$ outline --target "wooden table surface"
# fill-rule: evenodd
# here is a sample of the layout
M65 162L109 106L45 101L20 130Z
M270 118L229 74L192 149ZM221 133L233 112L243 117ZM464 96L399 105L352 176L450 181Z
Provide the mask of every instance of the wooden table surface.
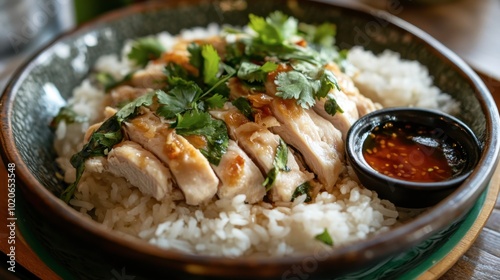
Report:
M500 104L500 27L500 0L461 0L449 1L445 4L423 5L412 5L404 4L412 0L356 0L362 3L379 9L383 9L414 24L430 34L454 51L476 70L488 87L496 101L497 108ZM485 224L468 236L469 241L461 243L455 251L461 254L457 257L450 256L451 263L437 263L436 275L432 270L422 278L438 278L447 280L464 279L500 279L500 273L498 269L500 262L500 200L493 199L494 206ZM43 279L58 279L57 275L42 263L26 244L21 241L16 244L17 262L25 268L24 275L36 276ZM0 192L1 202L0 217L5 221L7 207L3 207L7 196L7 188L1 187ZM8 235L6 227L0 227L0 250L5 253L9 249L5 241ZM0 269L0 279L9 279L15 275ZM6 181L6 172L2 165L0 169L0 180L3 186ZM450 268L443 274L442 268ZM494 180L495 184L499 184L499 180Z

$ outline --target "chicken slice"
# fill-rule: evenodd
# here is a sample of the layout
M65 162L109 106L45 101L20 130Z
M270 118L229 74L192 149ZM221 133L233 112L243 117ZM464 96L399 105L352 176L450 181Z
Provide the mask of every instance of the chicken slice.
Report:
M301 153L308 167L318 176L318 180L324 185L327 191L332 190L340 174L343 169L342 158L337 151L334 146L322 140L321 134L327 133L327 131L320 132L320 130L305 109L296 104L296 101L291 99L285 100L278 98L274 98L270 105L274 115L281 125L271 128L271 131L278 134L285 142L294 147ZM336 137L336 135L323 136L323 138L332 137ZM330 127L329 131L334 131Z
M131 141L125 141L114 146L106 157L97 157L86 160L86 170L98 173L108 172L118 177L123 177L132 185L138 188L143 194L151 196L160 201L168 194L172 192L172 177L170 172L157 157L138 144Z
M315 103L313 110L317 113L322 117L332 123L334 127L341 131L343 139L345 140L347 132L352 125L359 117L357 106L354 102L350 99L341 91L333 90L329 92L327 97L335 99L338 105L343 111L343 113L336 112L333 116L326 112L324 107L327 100L327 98L322 98Z
M221 181L217 194L218 194L219 198L232 198L240 194L246 194L246 202L251 203L256 203L262 200L266 193L265 189L263 186L264 178L260 170L248 156L238 145L235 141L231 140L230 139L227 151L222 157L218 166L212 165L212 167Z
M322 141L323 141L335 148L339 155L342 161L344 161L345 147L342 132L338 129L330 122L316 113L315 111L311 110L306 110L306 111L311 119L318 128L318 132Z
M165 65L158 63L150 63L143 69L139 70L133 74L131 78L130 83L133 87L141 88L158 89L164 88L166 85L166 76L164 72L163 72Z
M231 109L224 111L214 111L211 115L224 121L228 127L229 134L257 165L263 174L267 174L274 166L274 159L277 148L279 144L280 137L272 133L265 127L254 122L250 122L240 113L235 109ZM270 198L274 201L290 201L295 190L298 186L312 179L314 174L301 170L291 150L289 150L287 165L290 170L287 172L279 172L274 182L270 191Z
M158 117L147 109L143 109L143 114L125 123L125 130L130 140L139 143L154 154L168 166L174 177L177 184L184 194L187 204L193 205L197 205L205 203L211 200L216 193L219 180L212 169L207 159L191 144L183 137L179 135Z

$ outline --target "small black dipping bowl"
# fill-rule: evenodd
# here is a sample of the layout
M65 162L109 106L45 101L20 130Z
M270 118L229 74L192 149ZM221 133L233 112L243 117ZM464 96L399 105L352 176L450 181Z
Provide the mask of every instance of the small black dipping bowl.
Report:
M476 165L480 157L481 150L479 142L469 127L456 118L444 113L434 110L404 107L406 108L389 108L375 111L362 117L354 123L348 132L346 140L346 151L347 159L360 181L365 187L376 191L381 198L389 200L398 207L415 208L423 208L432 206L448 195L468 177ZM375 134L379 133L385 139L391 140L391 136L398 137L394 132L396 128L400 131L415 131L415 137L405 136L401 137L403 141L417 142L418 148L419 158L408 156L408 153L400 152L395 152L391 154L401 160L403 155L418 165L424 166L421 162L433 160L429 157L436 157L434 151L438 143L445 143L442 150L448 150L455 149L458 155L444 156L441 152L441 158L451 162L454 167L450 177L440 181L432 182L416 181L401 177L401 173L397 171L397 164L378 164L390 169L394 166L393 171L398 172L400 176L389 176L382 174L390 171L375 170L365 159L364 153L373 152ZM423 168L421 169L412 168L412 173L420 173L425 174L426 171L436 172L435 168ZM426 131L434 136L429 138L423 137L418 132ZM391 157L385 153L383 157ZM374 150L380 154L380 149ZM386 129L383 135L382 128ZM387 141L381 141L385 145ZM394 147L393 141L390 146ZM396 127L391 130L392 126Z

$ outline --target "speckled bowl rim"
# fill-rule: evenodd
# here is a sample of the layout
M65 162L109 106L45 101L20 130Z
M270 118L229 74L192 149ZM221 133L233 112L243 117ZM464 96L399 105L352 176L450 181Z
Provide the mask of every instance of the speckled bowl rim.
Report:
M95 27L133 14L186 5L195 5L205 1L178 1L174 3L144 2L107 14L59 37L36 54L22 67L17 71L7 86L0 101L2 130L1 129L2 156L5 164L13 161L16 165L16 174L22 190L33 206L40 210L44 208L43 215L54 215L66 229L69 233L94 242L97 247L106 248L112 247L113 253L151 261L153 265L169 262L190 272L197 273L201 271L210 275L240 275L243 269L254 269L255 277L280 275L294 264L300 263L308 257L303 255L283 258L267 258L251 259L198 256L159 248L142 241L109 231L100 224L82 217L79 213L67 205L41 185L29 171L16 149L12 133L10 129L13 103L20 83L34 67L37 59L48 49L60 40L83 33ZM327 5L349 10L382 18L397 28L410 33L423 44L430 46L430 51L455 68L458 73L472 85L486 119L486 132L482 155L474 172L454 193L413 221L363 241L335 249L321 262L318 270L325 272L329 270L328 264L346 264L351 262L351 269L365 265L382 257L388 257L417 244L438 231L447 227L453 221L462 217L473 205L487 185L498 162L500 121L495 103L487 88L475 72L460 58L428 34L408 23L388 13L353 4L337 4L315 1L310 5ZM447 214L448 220L438 219L443 213Z

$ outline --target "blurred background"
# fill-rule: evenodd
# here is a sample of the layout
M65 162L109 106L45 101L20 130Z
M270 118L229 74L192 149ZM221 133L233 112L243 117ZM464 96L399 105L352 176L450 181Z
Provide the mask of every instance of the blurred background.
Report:
M341 2L351 4L359 4L382 10L408 21L430 34L459 55L486 79L491 79L496 87L500 89L500 35L498 23L500 16L500 0L321 0L327 2ZM106 12L146 0L0 0L0 93L14 71L37 50L60 34L92 19ZM218 2L226 0L212 0Z

